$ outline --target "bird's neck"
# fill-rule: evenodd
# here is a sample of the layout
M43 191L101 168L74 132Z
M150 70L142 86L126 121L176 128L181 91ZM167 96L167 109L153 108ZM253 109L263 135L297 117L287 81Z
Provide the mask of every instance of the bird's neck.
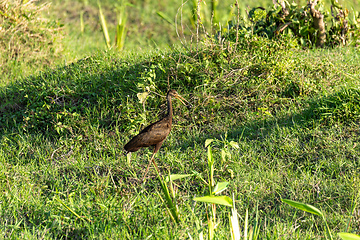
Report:
M167 95L167 109L168 107L167 111L167 115L170 119L171 121L172 119L173 110L172 107L171 96L169 95Z

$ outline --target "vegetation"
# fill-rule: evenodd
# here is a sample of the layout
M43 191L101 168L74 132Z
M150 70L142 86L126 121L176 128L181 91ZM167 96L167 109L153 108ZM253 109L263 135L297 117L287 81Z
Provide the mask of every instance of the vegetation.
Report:
M359 235L360 157L359 113L360 89L359 49L355 47L339 47L320 49L299 48L297 41L286 36L273 39L254 34L231 41L219 41L214 37L199 36L199 43L145 52L126 51L127 41L121 55L117 51L98 52L66 65L57 65L5 84L0 89L0 228L0 238L13 239L181 239L187 238L242 239L314 239L355 237ZM172 131L156 157L162 176L158 176L155 169L151 169L145 182L140 182L153 149L145 149L135 152L129 160L123 152L123 145L143 127L158 118L166 110L163 97L169 88L175 89L194 105L189 111L174 100L174 122ZM71 57L75 59L86 51L84 47ZM100 6L110 23L105 3ZM84 37L87 30L87 17L84 12ZM65 36L65 47L71 45L66 38L82 31ZM161 17L157 17L166 26L172 26ZM127 23L133 20L129 10ZM217 11L218 19L223 15Z
M261 7L251 9L248 14L248 21L240 24L236 24L230 23L230 32L227 28L225 31L228 35L232 35L233 40L239 37L239 31L241 37L248 35L254 34L273 39L275 39L282 35L286 35L289 39L294 38L303 47L314 45L318 47L344 45L352 44L353 45L360 45L360 13L354 10L350 11L339 4L331 5L331 13L325 10L323 4L317 1L310 1L301 7L294 2L290 4L286 1L279 1L273 8L268 11Z
M0 3L0 40L0 63L1 69L0 73L1 77L0 84L4 83L10 80L29 73L36 68L43 68L51 64L59 58L62 50L61 42L60 41L62 37L61 26L58 22L41 18L41 12L48 8L47 3L39 6L34 4L34 1L30 1L23 5L21 0L2 0Z

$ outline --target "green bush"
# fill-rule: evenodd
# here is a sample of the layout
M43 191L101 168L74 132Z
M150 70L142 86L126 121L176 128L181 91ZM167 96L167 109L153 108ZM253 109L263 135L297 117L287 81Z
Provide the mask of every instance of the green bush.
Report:
M272 39L287 38L287 41L292 42L293 46L299 45L305 47L316 45L319 40L319 29L316 25L314 17L312 15L309 5L300 6L294 2L290 4L288 1L284 1L283 7L278 4L267 10L261 7L251 8L243 22L236 23L230 20L228 28L223 30L223 38L236 42L253 35ZM331 6L331 12L325 8L323 3L319 3L316 7L317 12L322 15L324 24L325 32L324 45L330 47L342 45L358 45L360 40L360 34L359 27L360 17L359 12L352 10L352 12L341 6Z

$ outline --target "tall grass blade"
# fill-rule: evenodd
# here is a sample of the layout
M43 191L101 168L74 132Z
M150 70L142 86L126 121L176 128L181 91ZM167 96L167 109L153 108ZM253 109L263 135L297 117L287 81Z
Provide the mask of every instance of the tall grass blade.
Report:
M217 13L218 0L211 0L211 16L213 20L212 20L214 24L218 24L218 20L219 22L218 18Z
M325 228L326 234L328 238L328 239L332 240L333 238L329 227L326 220L324 215L322 215L323 219L325 223Z
M191 3L191 16L190 21L191 25L195 28L197 24L198 19L197 16L198 18L197 11L197 0L192 0Z
M171 217L176 223L180 223L179 215L177 207L174 203L169 191L168 187L166 183L160 175L158 172L158 178L160 182L162 191L164 195L166 202L167 207ZM163 201L163 200L160 195L161 200Z
M244 226L244 240L247 240L248 238L248 209L246 209L246 212Z
M237 214L238 214L236 209L235 207L234 194L233 197L233 206L231 210L231 214L229 218L230 225L231 239L234 240L240 240L241 233L240 230L239 220Z
M213 179L214 171L214 161L211 148L212 147L208 146L208 159L209 175L209 194L212 194L214 185L214 177Z
M122 51L124 47L125 43L125 40L127 32L126 24L127 22L127 16L125 11L125 7L122 7L118 16L118 20L116 36L116 47L118 51Z
M215 233L214 235L215 225L212 218L210 218L208 222L208 234L209 238L207 239L211 240L214 239Z
M164 13L160 11L157 11L156 14L164 20L170 24L175 27L175 25L173 21Z
M350 223L353 216L353 214L357 206L359 197L360 197L360 190L359 190L357 195L354 200L352 204L351 211L349 215L349 217L345 231L348 232L350 227Z
M80 14L80 30L82 34L84 31L84 18L83 20L84 11L81 11Z
M99 11L99 17L102 28L105 41L106 45L108 48L109 49L111 48L110 39L107 26L105 17L102 11L101 6L99 1L96 3L98 3Z
M256 240L258 238L260 230L260 226L258 212L258 206L257 204L256 212L256 216L254 226L253 233L250 239L252 240Z
M90 220L86 218L82 217L79 215L69 207L62 201L60 199L56 198L57 201L72 213L73 215L82 220L86 220L90 222Z

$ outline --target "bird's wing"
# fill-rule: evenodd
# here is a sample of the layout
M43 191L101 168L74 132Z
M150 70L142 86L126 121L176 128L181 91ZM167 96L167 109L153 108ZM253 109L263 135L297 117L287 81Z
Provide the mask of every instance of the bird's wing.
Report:
M168 123L164 122L158 122L155 124L153 124L149 126L138 134L139 137L145 146L151 146L156 144L161 141L162 141L167 137L170 132L170 126Z
M140 148L143 147L147 147L155 145L160 142L164 140L170 132L171 128L170 124L167 122L163 121L159 121L150 125L141 131L139 134L134 137L124 146L125 150L130 151L136 151Z

